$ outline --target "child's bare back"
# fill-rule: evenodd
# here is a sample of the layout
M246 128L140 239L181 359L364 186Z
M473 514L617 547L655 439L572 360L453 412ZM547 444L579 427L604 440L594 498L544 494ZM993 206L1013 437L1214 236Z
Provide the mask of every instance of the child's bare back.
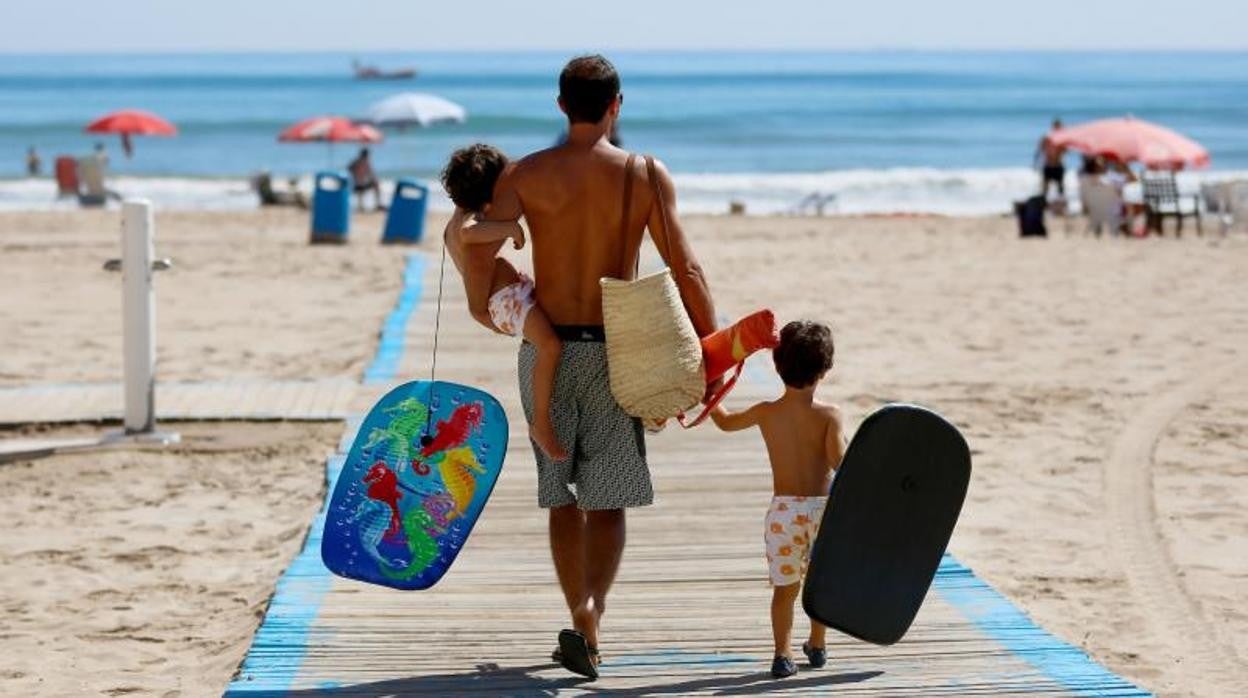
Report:
M777 400L758 404L758 425L766 445L773 476L773 491L775 495L812 496L825 496L829 491L833 472L843 448L843 431L840 411L836 406L820 403L804 391L787 392Z

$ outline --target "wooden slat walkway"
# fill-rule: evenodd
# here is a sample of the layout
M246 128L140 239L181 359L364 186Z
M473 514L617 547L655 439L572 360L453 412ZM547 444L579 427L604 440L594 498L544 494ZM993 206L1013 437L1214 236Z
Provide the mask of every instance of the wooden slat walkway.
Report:
M357 387L356 382L345 378L301 381L230 381L195 383L157 383L155 396L157 418L163 420L222 419L226 420L245 419L333 420L347 418ZM109 421L121 420L124 409L123 387L120 383L34 386L0 389L0 425Z
M910 634L896 646L881 649L830 632L829 666L779 682L770 679L769 591L763 559L761 521L769 499L769 476L761 443L754 434L721 435L709 427L678 433L672 429L648 442L658 502L629 514L629 542L603 625L604 676L596 683L582 683L548 661L557 631L568 623L549 558L544 513L535 506L535 473L514 384L515 342L493 337L468 321L457 278L444 299L438 378L480 385L501 399L512 421L512 437L504 472L482 518L456 565L434 590L401 592L331 577L319 561L320 516L302 553L282 578L264 623L228 695L546 695L600 693L623 696L782 693L889 695L1148 695L1041 629L952 558L947 558ZM428 300L412 314L396 380L427 377L437 268L431 263L426 274ZM762 398L773 390L762 381L745 381L738 389L739 399ZM354 427L350 421L339 450L349 447ZM329 459L330 481L342 459ZM801 620L794 632L799 639L805 627Z

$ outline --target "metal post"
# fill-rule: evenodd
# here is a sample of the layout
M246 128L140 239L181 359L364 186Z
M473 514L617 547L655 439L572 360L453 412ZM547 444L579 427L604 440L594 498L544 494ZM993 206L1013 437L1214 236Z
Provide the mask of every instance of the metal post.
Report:
M152 283L153 241L153 216L150 202L141 198L123 202L123 221L122 242L123 302L125 401L124 425L126 434L147 433L154 431L155 310Z

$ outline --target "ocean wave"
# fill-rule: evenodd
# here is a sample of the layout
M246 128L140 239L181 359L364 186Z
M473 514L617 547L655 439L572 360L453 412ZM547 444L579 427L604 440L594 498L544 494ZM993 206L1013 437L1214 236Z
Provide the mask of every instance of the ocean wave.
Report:
M674 173L681 210L692 213L725 213L732 201L742 203L750 214L814 212L821 201L824 214L887 214L998 215L1010 212L1013 201L1032 195L1039 188L1039 174L1026 168L947 169L931 168L894 168L886 169L854 169L806 173ZM120 195L147 198L164 210L245 210L259 206L246 178L139 177L117 177L108 182ZM0 179L0 211L74 209L73 200L56 200L54 182L44 179ZM1180 188L1195 191L1204 180L1248 179L1248 171L1222 171L1179 174ZM453 206L435 182L431 187L430 209L447 212ZM1073 197L1077 186L1073 172L1068 175L1067 188ZM298 180L299 188L308 193L312 185L309 176Z

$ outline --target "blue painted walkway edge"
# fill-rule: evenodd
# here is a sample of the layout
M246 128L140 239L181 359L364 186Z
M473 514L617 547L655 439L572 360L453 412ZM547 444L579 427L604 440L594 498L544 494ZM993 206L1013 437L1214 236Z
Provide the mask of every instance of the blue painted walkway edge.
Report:
M409 318L420 303L426 262L425 256L420 253L412 253L408 255L399 298L383 324L380 340L373 361L365 370L363 379L366 384L384 383L395 378L404 352L406 329Z
M227 687L225 696L234 696L256 692L281 693L290 689L312 639L311 626L318 616L322 600L332 584L331 574L321 561L320 548L328 503L345 460L343 455L337 454L327 459L326 468L327 489L325 498L313 522L301 551L279 579L262 623L258 629L238 674Z
M942 560L933 585L933 590L978 628L1013 654L1031 665L1044 675L1078 696L1149 696L1153 694L1137 687L1103 667L1083 651L1047 632L1011 602L947 553Z

